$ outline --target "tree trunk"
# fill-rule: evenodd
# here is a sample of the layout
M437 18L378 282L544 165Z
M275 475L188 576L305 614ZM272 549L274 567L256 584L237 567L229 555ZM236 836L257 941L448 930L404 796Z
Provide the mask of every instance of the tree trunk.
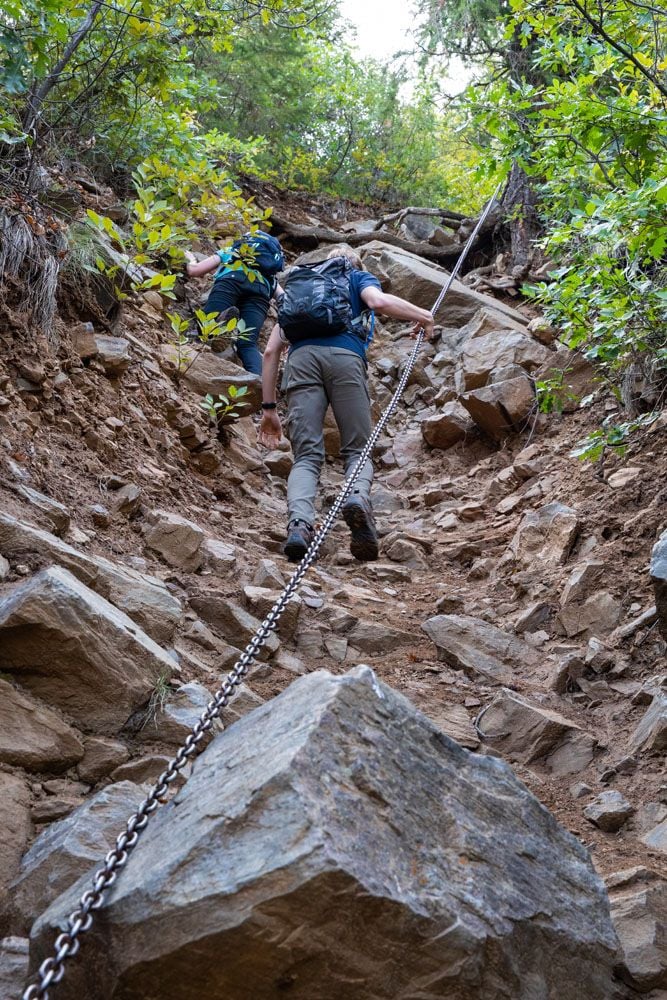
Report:
M535 257L536 241L541 236L541 228L537 212L537 201L531 178L526 173L515 161L512 166L502 202L510 233L510 252L511 256L509 272L513 277L523 279L531 269Z

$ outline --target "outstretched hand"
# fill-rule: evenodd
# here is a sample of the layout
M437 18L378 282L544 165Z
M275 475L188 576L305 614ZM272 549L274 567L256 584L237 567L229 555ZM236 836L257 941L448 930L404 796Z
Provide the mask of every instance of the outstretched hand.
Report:
M277 449L282 436L282 427L279 415L275 410L264 410L259 428L258 437L259 443L271 450Z
M434 335L434 318L429 314L429 318L426 318L415 323L411 333L411 338L416 338L422 328L424 332L424 338L429 341L433 339Z

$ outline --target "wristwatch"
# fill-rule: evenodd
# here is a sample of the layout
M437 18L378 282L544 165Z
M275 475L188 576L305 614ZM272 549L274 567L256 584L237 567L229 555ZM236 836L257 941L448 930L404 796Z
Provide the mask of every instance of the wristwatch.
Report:
M273 410L277 408L277 403L275 402L262 402L261 407L262 405L262 410Z

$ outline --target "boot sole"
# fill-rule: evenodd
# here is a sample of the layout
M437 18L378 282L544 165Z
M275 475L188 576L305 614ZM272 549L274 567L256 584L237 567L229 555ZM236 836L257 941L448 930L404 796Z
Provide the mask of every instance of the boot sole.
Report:
M283 549L283 551L289 562L293 563L297 563L301 561L307 552L307 547L300 543L286 543Z
M379 553L378 539L375 530L369 522L367 514L361 506L356 503L343 509L343 517L351 532L350 550L355 559L359 561L374 561L378 559Z

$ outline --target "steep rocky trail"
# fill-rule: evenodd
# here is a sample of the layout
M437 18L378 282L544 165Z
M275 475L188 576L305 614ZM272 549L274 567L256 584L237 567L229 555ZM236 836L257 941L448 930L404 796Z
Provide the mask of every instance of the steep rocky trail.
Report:
M530 375L565 365L552 334L508 306L460 288L443 308L439 341L427 347L391 426L377 448L374 502L382 542L379 562L362 566L349 555L347 528L337 525L270 648L227 717L228 722L283 691L296 677L322 667L338 675L363 662L466 748L504 758L538 799L589 849L598 872L627 887L614 873L638 866L667 874L666 646L654 613L633 626L656 603L647 563L664 522L665 414L635 441L626 459L596 470L571 458L572 447L616 405L601 393L583 408L547 417L536 412ZM268 455L256 446L256 414L215 433L200 405L201 397L245 378L229 358L206 349L179 380L159 297L149 293L127 308L113 336L85 325L62 327L57 349L5 333L0 368L0 665L2 686L0 768L7 835L0 861L0 932L15 937L2 962L22 964L22 942L34 919L100 856L140 797L137 787L158 776L292 571L281 554L289 448ZM366 263L390 289L427 305L442 272L380 243L361 248ZM404 327L378 325L368 375L376 415L386 404L412 344ZM98 854L49 846L67 821L95 829ZM322 482L323 510L342 483L333 427L327 427L328 459ZM632 980L647 995L667 977L664 970ZM249 380L251 410L257 407L257 387Z

